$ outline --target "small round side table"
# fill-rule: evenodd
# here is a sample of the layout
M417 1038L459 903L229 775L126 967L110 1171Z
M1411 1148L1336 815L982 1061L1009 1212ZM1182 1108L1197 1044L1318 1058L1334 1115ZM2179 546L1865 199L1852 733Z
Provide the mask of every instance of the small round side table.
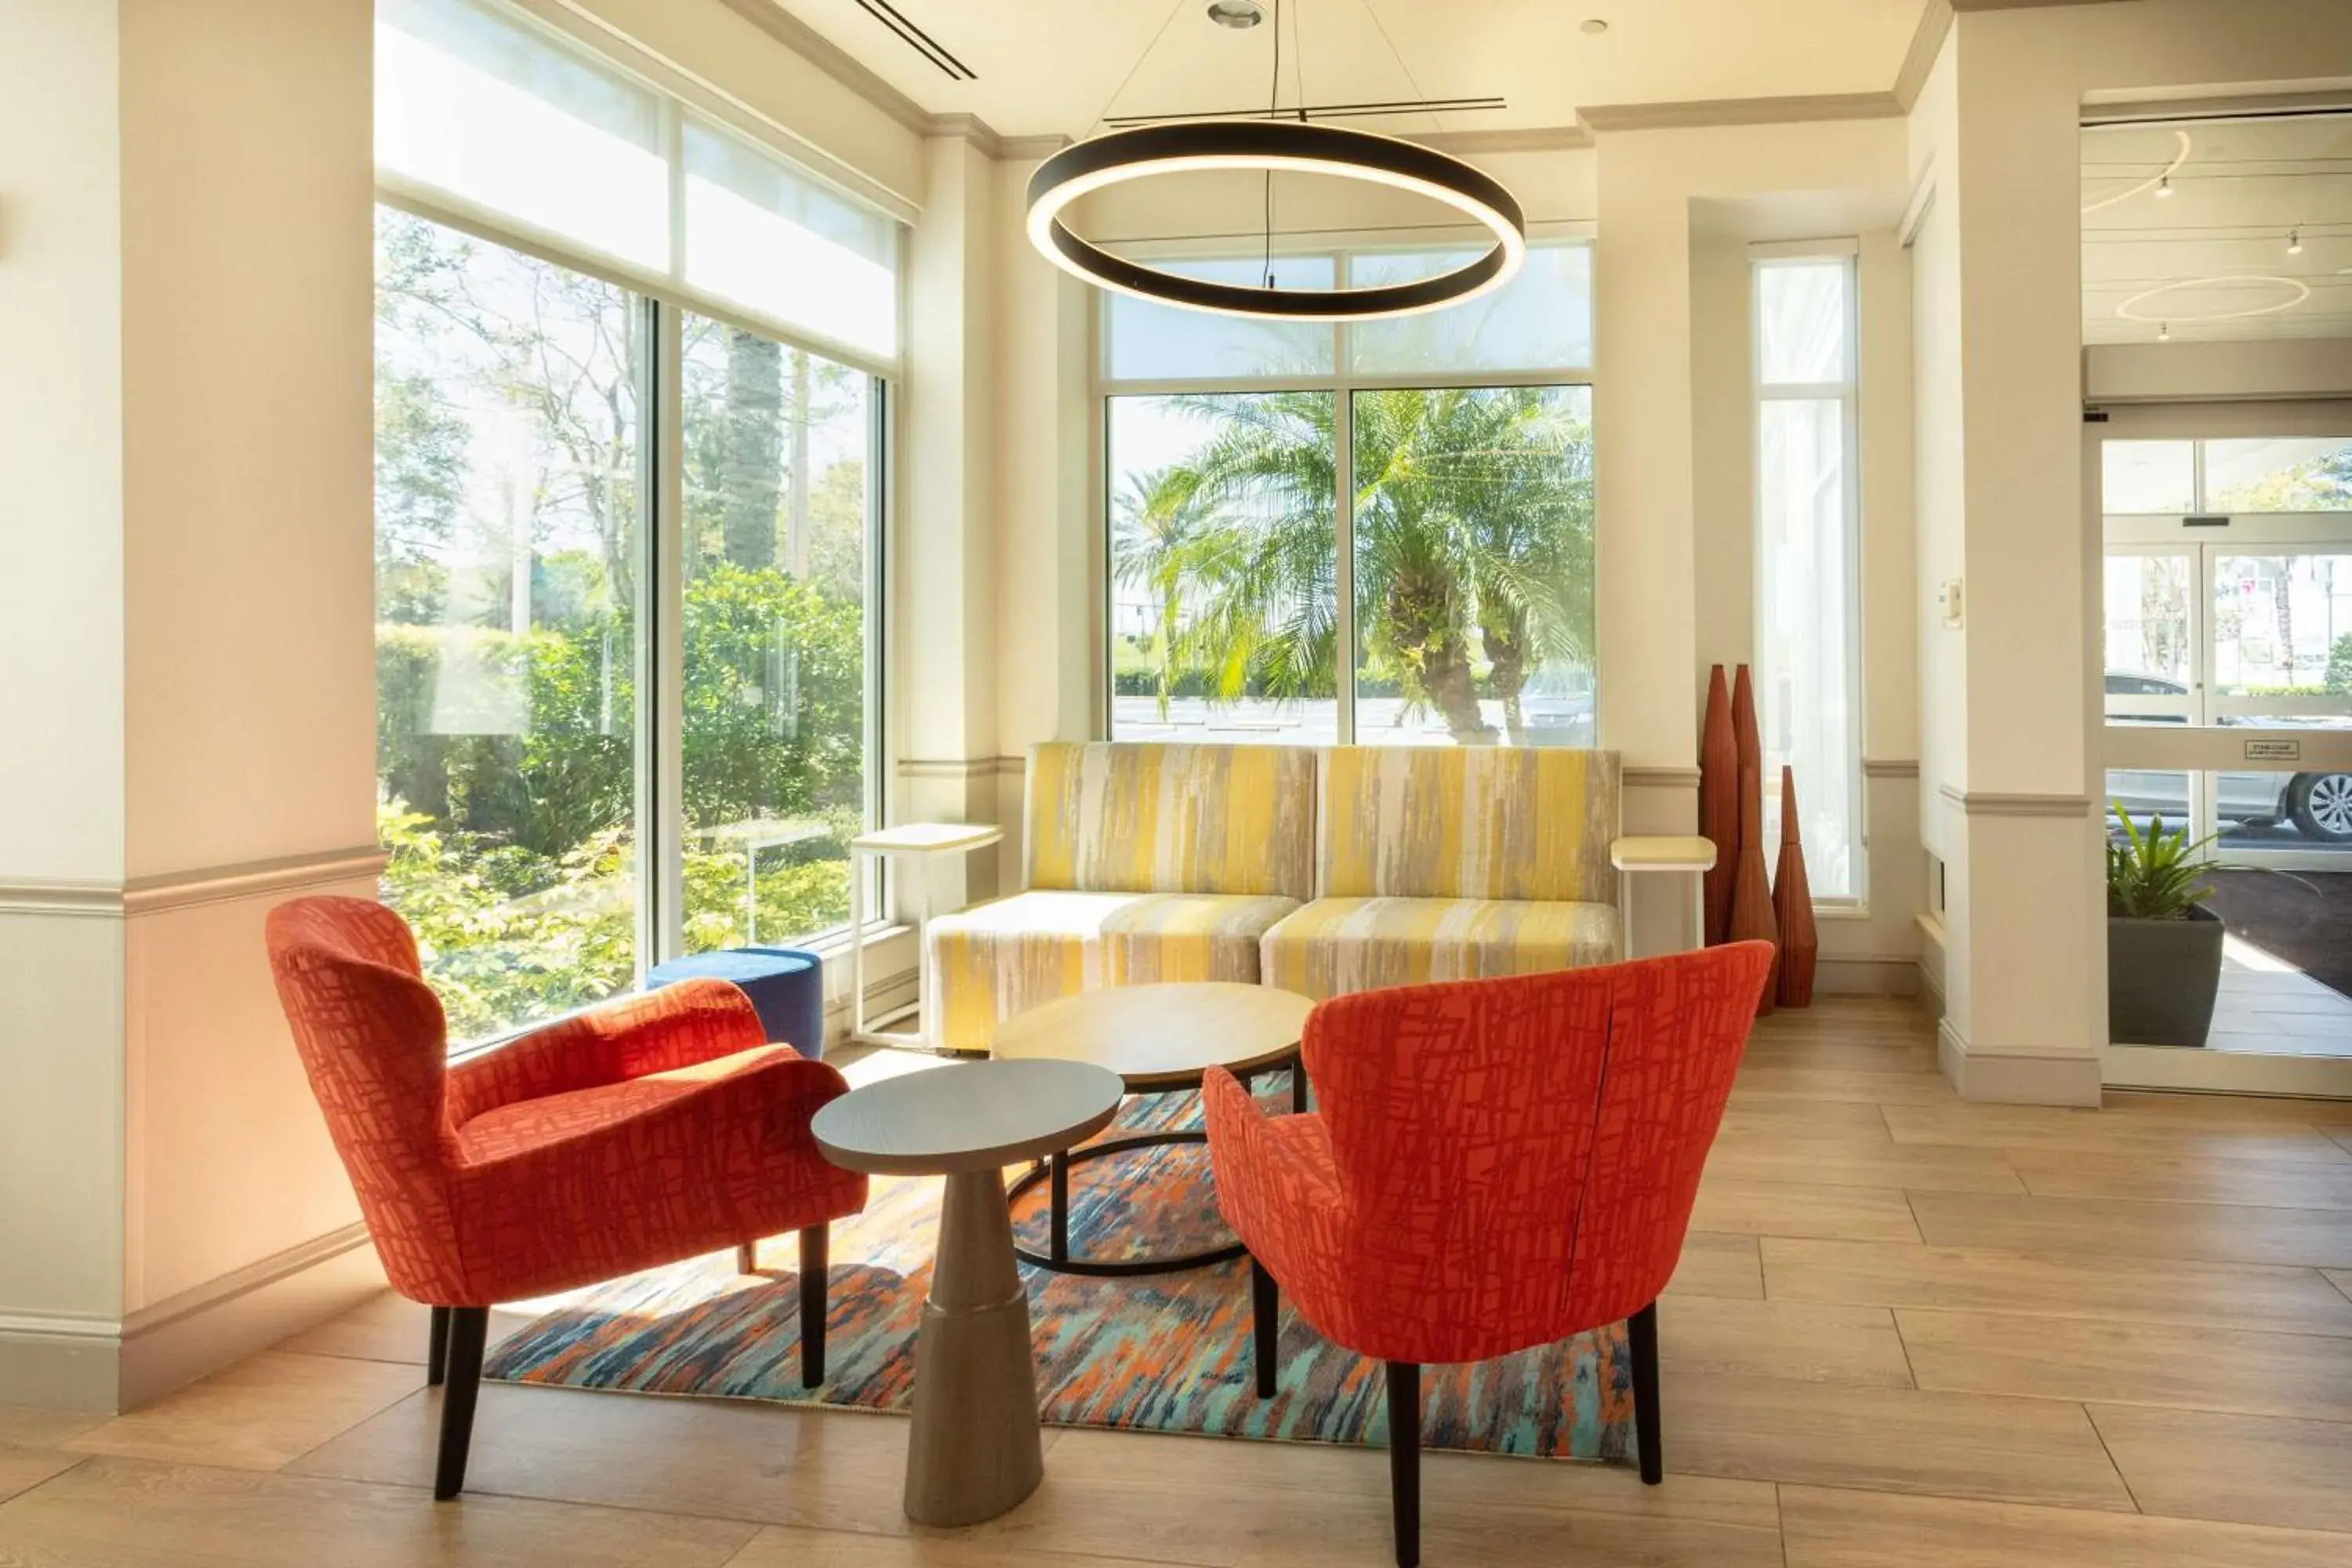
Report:
M1006 1020L996 1031L991 1055L1006 1062L1053 1059L1092 1063L1117 1072L1129 1095L1199 1089L1209 1067L1224 1067L1247 1085L1254 1075L1288 1063L1293 1071L1292 1103L1296 1113L1308 1110L1307 1083L1299 1043L1312 1003L1302 995L1268 986L1229 982L1177 982L1096 990L1066 996ZM1206 1142L1203 1130L1171 1130L1127 1134L1076 1149L1066 1145L1013 1184L1009 1195L1016 1199L1043 1181L1050 1182L1049 1238L1045 1254L1015 1247L1020 1260L1064 1273L1097 1277L1134 1277L1184 1270L1240 1258L1245 1250L1238 1241L1182 1254L1129 1260L1073 1257L1069 1245L1069 1172L1077 1163L1160 1145Z
M1109 1124L1123 1090L1118 1074L1082 1062L1040 1061L959 1063L909 1073L856 1089L824 1105L811 1123L818 1147L838 1166L875 1174L940 1174L946 1177L936 1257L919 1334L904 1508L920 1524L947 1527L976 1523L1000 1515L1028 1497L1043 1479L1042 1445L1028 1297L1015 1261L1003 1169L1089 1137Z

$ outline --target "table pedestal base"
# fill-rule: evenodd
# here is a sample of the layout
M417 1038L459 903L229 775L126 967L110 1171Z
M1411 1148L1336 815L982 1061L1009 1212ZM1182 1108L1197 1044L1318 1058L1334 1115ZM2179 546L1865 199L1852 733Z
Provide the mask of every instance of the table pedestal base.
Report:
M1043 1479L1042 1444L1028 1299L1015 1263L1008 1207L1000 1171L988 1170L947 1176L932 1280L919 1331L904 1507L917 1523L947 1528L977 1523L1002 1514L1029 1496Z

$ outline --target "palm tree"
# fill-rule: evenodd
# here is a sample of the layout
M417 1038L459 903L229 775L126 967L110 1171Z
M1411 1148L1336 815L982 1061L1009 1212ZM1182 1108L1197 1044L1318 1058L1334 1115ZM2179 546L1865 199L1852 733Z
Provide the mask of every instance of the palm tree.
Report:
M1178 640L1183 627L1187 585L1204 539L1215 522L1212 510L1202 504L1197 473L1180 466L1129 476L1117 500L1113 546L1114 576L1119 583L1146 589L1155 608L1158 632L1156 689L1160 719L1167 721L1171 692L1181 674Z
M1358 395L1353 406L1356 606L1365 673L1395 679L1412 710L1435 709L1459 742L1494 741L1480 696L1500 700L1508 739L1525 740L1521 697L1533 671L1556 661L1591 658L1592 525L1589 427L1559 395L1541 389L1386 390ZM1171 602L1189 610L1181 637L1166 637L1226 700L1252 690L1278 698L1331 694L1337 669L1332 531L1336 399L1325 393L1279 393L1249 397L1198 396L1176 401L1216 421L1215 433L1182 464L1150 479L1183 494L1195 530L1174 571L1183 583Z

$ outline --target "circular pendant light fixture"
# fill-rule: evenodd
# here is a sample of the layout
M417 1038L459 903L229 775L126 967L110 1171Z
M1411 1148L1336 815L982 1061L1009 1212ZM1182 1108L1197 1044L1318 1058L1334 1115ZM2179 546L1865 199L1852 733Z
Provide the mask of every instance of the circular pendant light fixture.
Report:
M1247 317L1310 321L1375 320L1423 312L1487 293L1509 281L1526 261L1525 219L1517 202L1503 184L1467 163L1422 145L1368 132L1305 121L1266 119L1182 121L1113 132L1066 148L1040 165L1028 186L1028 230L1032 242L1050 261L1096 286L1182 308ZM1204 171L1307 174L1353 180L1416 194L1452 207L1492 234L1490 247L1463 267L1424 279L1353 289L1288 290L1211 282L1150 268L1111 253L1076 234L1060 218L1070 204L1097 190L1161 175Z

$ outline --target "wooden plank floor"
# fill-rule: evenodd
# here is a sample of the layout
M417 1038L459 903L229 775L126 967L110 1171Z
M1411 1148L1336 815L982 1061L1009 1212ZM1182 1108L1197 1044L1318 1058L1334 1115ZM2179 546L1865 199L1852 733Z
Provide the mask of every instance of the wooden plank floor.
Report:
M1426 1460L1425 1561L1431 1564L1649 1564L1658 1568L2089 1568L2089 1564L2343 1568L2352 1548L2352 1106L2118 1094L2102 1112L1964 1106L1934 1076L1932 1026L1922 1010L1894 999L1831 998L1759 1026L1662 1319L1668 1482L1644 1489L1629 1470L1440 1454ZM428 1498L436 1396L422 1388L423 1312L388 1296L135 1414L109 1422L0 1408L0 1563L98 1564L579 1564L675 1568L1106 1568L1114 1563L1380 1565L1390 1561L1382 1453L1096 1432L1049 1432L1045 1488L1008 1517L967 1532L915 1531L898 1510L905 1423L860 1414L490 1385L483 1392L469 1495L447 1506Z

